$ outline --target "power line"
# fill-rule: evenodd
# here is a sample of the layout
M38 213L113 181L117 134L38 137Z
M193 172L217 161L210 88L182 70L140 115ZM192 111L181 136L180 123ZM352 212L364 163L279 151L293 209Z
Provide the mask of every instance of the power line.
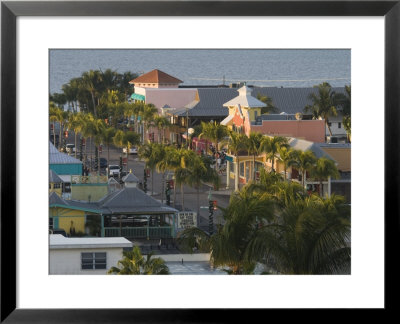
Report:
M326 78L306 79L292 80L288 79L276 80L246 80L240 79L242 80L236 79L228 79L222 78L224 79L218 78L194 78L192 77L187 79L200 80L217 81L221 81L221 80L225 81L234 82L242 81L253 82L296 82L315 81L323 81L342 80L350 80L350 78L349 77L345 78Z

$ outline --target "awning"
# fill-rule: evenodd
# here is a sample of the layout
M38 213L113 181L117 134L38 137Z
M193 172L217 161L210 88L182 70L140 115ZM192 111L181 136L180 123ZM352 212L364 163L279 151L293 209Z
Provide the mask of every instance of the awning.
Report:
M144 101L145 101L145 96L138 94L134 93L131 95L131 99L135 100Z

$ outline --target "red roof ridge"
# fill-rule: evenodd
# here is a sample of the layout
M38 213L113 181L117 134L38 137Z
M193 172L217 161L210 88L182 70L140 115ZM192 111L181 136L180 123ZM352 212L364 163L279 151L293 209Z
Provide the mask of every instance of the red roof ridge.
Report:
M182 83L183 81L176 78L160 70L156 69L153 70L138 77L134 79L129 82L130 84L141 83L164 83L173 84Z

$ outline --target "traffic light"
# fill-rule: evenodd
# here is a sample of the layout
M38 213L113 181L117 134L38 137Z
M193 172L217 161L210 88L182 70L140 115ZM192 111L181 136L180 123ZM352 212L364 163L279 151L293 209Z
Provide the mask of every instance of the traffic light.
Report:
M209 201L209 211L212 215L213 214L214 208L214 201Z
M67 138L68 138L68 131L64 131L64 137Z
M217 200L213 201L213 209L216 210L217 210L217 201L215 201Z

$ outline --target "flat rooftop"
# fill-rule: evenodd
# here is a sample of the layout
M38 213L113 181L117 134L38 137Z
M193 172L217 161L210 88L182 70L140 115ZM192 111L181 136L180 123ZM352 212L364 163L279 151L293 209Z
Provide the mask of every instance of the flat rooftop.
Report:
M122 237L92 237L88 238L84 237L81 238L75 237L72 238L66 237L60 234L50 234L50 249L65 249L72 248L70 249L84 248L121 248L132 247L133 243L126 239Z

